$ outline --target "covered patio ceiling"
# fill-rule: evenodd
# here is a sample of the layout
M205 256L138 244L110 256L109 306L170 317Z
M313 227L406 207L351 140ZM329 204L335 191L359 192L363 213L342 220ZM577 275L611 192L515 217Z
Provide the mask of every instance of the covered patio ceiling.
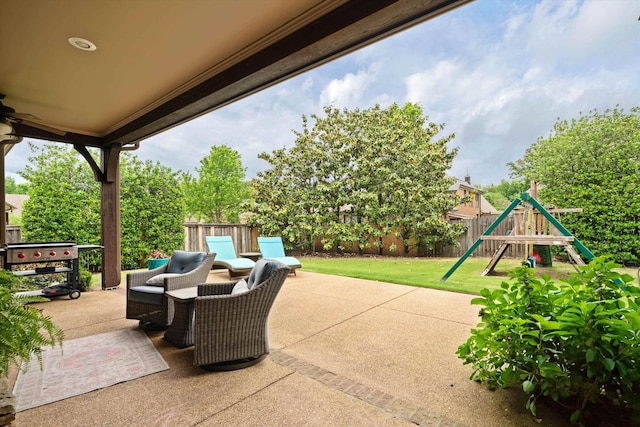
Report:
M101 217L103 289L117 287L120 282L119 156L121 150L134 149L145 139L369 44L458 7L472 0L82 0L0 0L0 103L0 146L2 154L8 153L13 144L26 137L73 144L75 149L85 157L101 186ZM0 205L4 204L5 156L0 154ZM0 249L6 242L6 225L0 220ZM94 159L87 147L99 148L100 160Z
M96 147L133 144L368 44L457 7L470 0L184 0L110 0L106 1L64 0L0 0L3 23L0 27L0 93L7 95L2 104L15 110L18 119L11 123L15 135ZM97 50L87 51L76 48L67 40L72 36L93 42Z

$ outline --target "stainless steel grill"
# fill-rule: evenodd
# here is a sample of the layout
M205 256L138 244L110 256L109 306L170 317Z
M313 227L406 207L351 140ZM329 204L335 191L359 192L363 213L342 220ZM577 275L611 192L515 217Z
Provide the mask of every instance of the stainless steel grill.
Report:
M78 256L79 248L75 242L35 242L31 243L13 243L7 244L3 251L4 261L4 268L20 276L28 276L57 273L65 273L67 279L65 283L56 283L40 291L29 291L25 294L38 295L49 297L68 295L73 299L79 298L80 293L77 289L79 282L79 269ZM14 270L17 265L34 264L32 269ZM53 265L44 265L42 264L57 263Z
M78 246L73 242L41 242L39 243L15 243L7 244L6 249L6 264L14 265L17 264L24 264L44 262L68 261L78 258Z

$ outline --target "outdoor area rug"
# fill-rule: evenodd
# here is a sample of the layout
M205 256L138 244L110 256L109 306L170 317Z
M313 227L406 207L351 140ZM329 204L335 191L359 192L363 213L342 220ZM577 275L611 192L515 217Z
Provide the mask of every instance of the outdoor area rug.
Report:
M16 411L18 412L134 379L165 370L169 368L146 334L138 329L124 329L62 342L62 350L59 345L54 348L48 347L43 351L42 371L36 357L31 361L27 372L20 371L13 391L16 397Z

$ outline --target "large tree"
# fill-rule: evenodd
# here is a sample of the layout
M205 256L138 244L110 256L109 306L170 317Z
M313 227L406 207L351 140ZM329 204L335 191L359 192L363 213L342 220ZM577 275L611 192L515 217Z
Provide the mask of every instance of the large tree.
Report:
M455 195L445 192L453 181L445 175L458 149L447 150L453 134L434 140L444 126L426 122L421 108L417 104L393 105L385 109L378 106L369 109L341 110L326 106L323 117L312 115L313 127L303 115L303 131L297 132L295 145L291 150L279 149L270 154L261 152L260 157L271 164L271 168L258 174L253 184L255 202L251 210L253 223L261 227L262 234L282 234L291 245L307 247L321 235L324 248L342 248L353 243L361 250L376 244L382 252L382 238L394 232L403 240L403 254L411 250L411 241L420 248L428 248L439 242L451 243L461 229L446 222L443 215L460 201Z
M595 110L570 121L558 120L549 136L539 140L527 149L522 159L509 164L513 176L537 180L540 185L539 200L564 208L575 207L583 208L583 213L564 215L560 221L592 251L597 254L612 254L617 262L636 265L640 256L640 200L638 193L640 182L640 108L634 107L629 114L618 108L608 109L602 113Z
M242 166L240 154L226 145L221 146L212 146L208 156L200 160L200 168L195 168L198 173L197 179L186 173L184 178L185 197L187 212L199 220L218 223L226 222L235 223L239 222L239 215L242 211L242 206L247 200L250 194L249 185L245 181L246 168Z

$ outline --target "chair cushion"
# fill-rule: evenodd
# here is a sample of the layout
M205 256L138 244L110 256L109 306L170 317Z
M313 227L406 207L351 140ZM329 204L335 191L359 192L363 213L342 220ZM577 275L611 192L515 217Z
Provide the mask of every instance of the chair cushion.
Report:
M255 262L250 259L246 258L229 259L223 260L217 260L217 257L213 264L217 266L221 266L227 268L233 271L240 271L244 270L246 271L250 270L255 266Z
M256 286L268 279L277 269L279 265L279 263L273 260L263 259L259 259L256 263L249 276L248 281L248 288L251 289Z
M283 244L281 237L258 237L258 245L262 254L263 258L272 258L286 257Z
M240 279L234 286L232 290L231 295L236 295L243 294L249 292L249 289L247 283L244 279Z
M178 273L162 273L164 274L159 274L153 277L146 282L147 285L156 286L163 286L164 284L164 279L167 278L179 276L181 275Z
M164 294L164 288L157 286L149 286L143 285L141 286L136 286L129 289L129 293L128 298L132 301L148 304L161 305L163 304Z
M297 258L288 256L284 256L286 257L270 257L269 259L278 261L279 262L289 267L294 268L300 268L302 267L300 262Z
M233 241L231 236L206 236L205 239L208 246L210 252L216 253L216 260L232 260L238 258Z
M187 273L197 268L205 260L206 256L205 252L176 251L175 251L174 251L166 268L165 273L177 273L182 274Z

